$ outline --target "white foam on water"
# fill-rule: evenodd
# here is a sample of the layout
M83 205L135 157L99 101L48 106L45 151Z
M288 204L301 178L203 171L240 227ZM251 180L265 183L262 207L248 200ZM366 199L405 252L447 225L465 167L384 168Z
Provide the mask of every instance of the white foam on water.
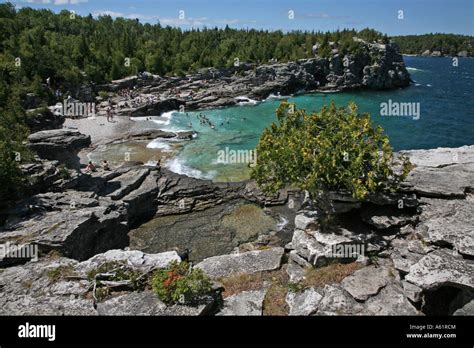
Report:
M146 148L159 149L164 151L168 151L171 149L169 144L164 141L160 138L158 138L151 141L151 142L147 144Z
M151 121L157 124L164 125L169 125L170 121L169 119L165 121L161 120L153 120Z
M282 229L288 224L289 220L282 216L279 217L280 220L278 224L277 223L277 227L278 231L284 230Z
M267 101L265 100L280 99L286 99L291 97L289 96L280 95L279 93L277 94L271 94L264 100Z
M432 85L430 84L426 84L427 87L432 87Z
M424 70L412 67L406 67L407 70L412 71L422 71Z
M175 173L185 175L191 177L202 179L212 179L216 175L216 171L211 171L205 174L201 171L197 169L188 166L183 163L183 161L178 158L174 158L169 161L164 165L170 170Z
M250 98L246 96L239 96L234 98L235 99L238 101L237 105L255 105L259 102L258 101Z

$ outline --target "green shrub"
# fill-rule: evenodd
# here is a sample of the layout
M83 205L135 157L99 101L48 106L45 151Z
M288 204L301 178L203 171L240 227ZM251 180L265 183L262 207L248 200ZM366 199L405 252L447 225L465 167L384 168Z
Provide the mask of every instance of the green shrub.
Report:
M257 146L258 160L252 172L252 176L264 191L271 193L286 186L295 186L308 191L315 197L331 191L348 192L355 198L362 199L368 194L376 191L395 190L400 182L405 178L410 169L410 163L407 158L402 158L403 172L399 174L393 171L393 151L381 127L373 127L368 113L358 114L357 107L353 102L343 108L337 108L333 101L329 106L325 106L318 112L308 114L303 110L297 110L294 105L283 101L277 110L278 123L274 123L264 131Z
M109 97L109 93L105 91L99 91L99 93L98 93L101 98L106 99Z
M142 279L142 272L131 267L127 265L121 261L107 261L102 264L96 268L91 270L87 272L87 278L89 281L93 281L97 274L110 274L107 280L114 281L130 280L132 287L135 289L143 288L143 284L139 281Z
M58 166L59 174L61 178L66 180L71 178L71 174L70 173L64 164L62 164Z
M208 276L204 274L202 270L198 269L194 269L190 270L190 265L186 262L179 263L174 260L167 268L156 271L152 277L151 285L157 295L163 302L168 304L177 303L192 303L198 301L207 295L210 295L212 284Z
M61 265L57 267L49 269L47 272L47 275L50 281L50 282L55 283L62 279L66 278L67 277L72 276L76 273L74 271L74 267L71 263L66 265Z

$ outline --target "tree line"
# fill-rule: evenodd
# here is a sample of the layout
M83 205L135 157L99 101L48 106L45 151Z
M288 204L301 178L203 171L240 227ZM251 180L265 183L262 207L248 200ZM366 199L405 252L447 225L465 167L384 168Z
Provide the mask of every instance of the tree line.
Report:
M474 55L474 37L472 36L451 34L432 33L430 34L418 35L396 36L393 38L397 43L404 54L420 54L428 50L431 52L435 51L439 51L444 55L456 56L460 51L466 51L470 57Z

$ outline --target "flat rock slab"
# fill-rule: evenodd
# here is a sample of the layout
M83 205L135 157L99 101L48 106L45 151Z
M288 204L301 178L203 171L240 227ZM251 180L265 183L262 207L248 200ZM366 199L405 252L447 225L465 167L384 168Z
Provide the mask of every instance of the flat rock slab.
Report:
M417 150L401 151L410 158L411 163L416 166L431 167L439 167L459 163L474 163L474 145L469 146L464 146L457 148L440 148L425 150Z
M158 299L157 295L150 291L145 291L143 292L134 292L116 297L97 304L97 311L99 315L115 315L122 316L126 315L143 316L194 316L206 314L206 313L210 306L211 302L206 303L194 306L178 305L166 306L163 302Z
M348 292L341 288L337 286L330 285L326 285L323 290L324 295L320 302L318 312L317 310L316 315L355 315L359 313L363 310L363 306L355 300Z
M357 300L364 301L376 294L391 281L391 276L388 267L381 267L369 266L355 272L351 275L345 278L341 283L342 287Z
M205 259L194 267L204 270L203 271L212 278L219 278L242 273L251 273L274 270L280 267L282 257L284 253L284 249L280 247L270 248L272 249L251 251L242 253L216 256Z
M172 251L154 254L147 254L137 250L132 250L128 251L117 249L115 250L110 250L102 254L98 254L87 260L77 265L76 270L82 272L87 272L94 269L107 262L121 261L130 266L138 268L166 268L172 261L181 262L181 260L176 251Z
M223 309L216 315L229 316L236 316L240 315L245 316L258 316L262 315L263 305L263 301L266 293L266 289L259 290L249 291L245 291L231 296L225 299Z
M97 315L97 311L94 309L92 300L78 298L72 299L67 296L55 296L49 297L33 295L20 295L9 300L4 303L0 303L1 308L0 313L2 315L31 316L43 316L45 315L56 316L70 315L89 316Z
M133 169L107 182L105 189L107 196L114 200L117 200L122 198L129 193L139 187L149 173L149 169L145 168L141 169Z
M452 246L462 254L470 256L474 256L474 202L472 199L458 200L448 200L423 198L423 210L421 216L422 222L418 225L416 230L426 242L441 246Z
M398 286L390 284L381 290L379 294L367 300L365 304L367 313L369 315L419 315L421 314L408 300L402 289Z
M300 316L308 316L316 312L318 309L319 304L323 296L319 293L313 288L309 288L301 292L295 292L289 291L287 295L286 300L290 309L289 315Z
M438 288L442 286L454 286L471 289L474 288L474 266L460 257L456 257L450 252L441 249L432 252L425 256L417 263L410 268L410 272L406 275L405 280L418 286L425 290L429 290Z
M465 197L467 191L471 191L474 187L474 163L464 163L460 164L455 164L440 168L426 167L416 167L410 172L404 184L409 186L408 190L413 191L422 196L430 197L459 198Z

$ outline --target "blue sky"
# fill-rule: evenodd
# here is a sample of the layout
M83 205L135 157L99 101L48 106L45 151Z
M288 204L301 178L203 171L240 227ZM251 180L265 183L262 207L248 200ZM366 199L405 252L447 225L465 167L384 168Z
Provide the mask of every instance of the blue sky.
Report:
M18 7L47 8L59 13L62 9L72 10L81 15L92 14L96 16L100 14L109 14L113 17L137 18L143 22L155 23L159 20L162 25L181 26L184 30L193 27L222 27L227 24L234 28L251 28L275 30L280 29L284 31L297 29L306 30L334 30L338 28L360 28L369 27L391 35L419 34L437 32L474 35L474 0L206 0L71 0L11 0ZM180 11L184 11L184 19L179 19ZM403 11L403 19L399 19L399 11ZM290 19L290 11L293 11L294 18Z

